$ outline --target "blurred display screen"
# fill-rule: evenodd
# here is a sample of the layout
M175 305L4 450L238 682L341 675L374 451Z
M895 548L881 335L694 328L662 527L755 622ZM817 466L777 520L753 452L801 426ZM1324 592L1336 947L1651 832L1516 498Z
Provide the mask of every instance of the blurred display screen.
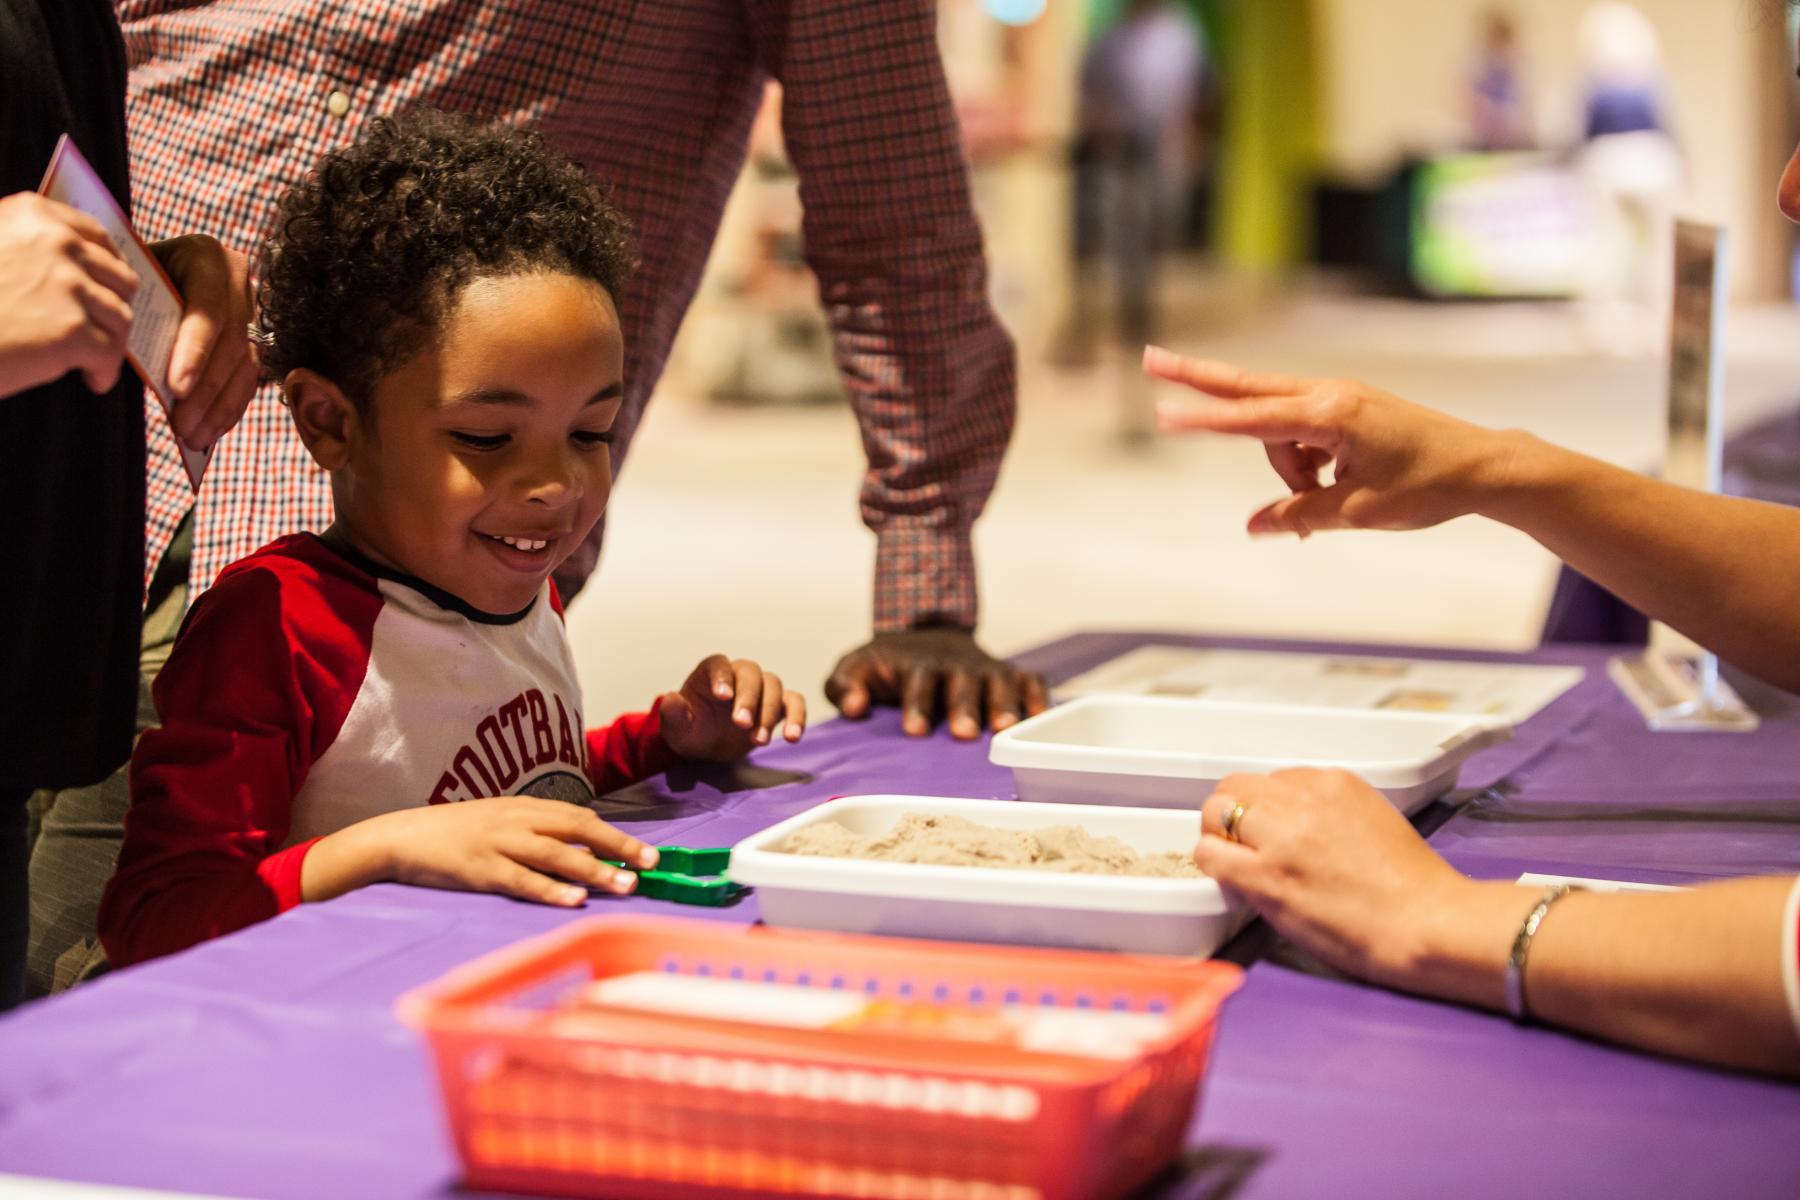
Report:
M1579 177L1562 161L1550 155L1521 153L1488 154L1468 153L1429 160L1418 169L1413 195L1411 270L1415 284L1428 293L1446 297L1567 297L1580 287L1583 255L1593 232L1586 195Z

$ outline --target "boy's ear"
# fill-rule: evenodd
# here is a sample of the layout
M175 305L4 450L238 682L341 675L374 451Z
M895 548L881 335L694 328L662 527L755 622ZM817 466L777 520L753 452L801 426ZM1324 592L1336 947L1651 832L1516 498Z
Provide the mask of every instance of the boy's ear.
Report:
M362 434L360 417L353 403L336 384L313 371L302 368L290 371L281 384L298 433L312 458L326 471L337 471L348 465L352 443Z

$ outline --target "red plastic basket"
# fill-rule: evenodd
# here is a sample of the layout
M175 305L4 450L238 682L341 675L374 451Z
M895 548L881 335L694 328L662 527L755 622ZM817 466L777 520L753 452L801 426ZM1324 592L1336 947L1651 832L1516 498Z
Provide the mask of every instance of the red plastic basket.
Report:
M1229 964L813 933L670 919L592 918L478 960L399 1000L400 1017L428 1035L467 1184L477 1188L598 1197L852 1197L889 1200L1077 1200L1124 1195L1176 1157L1194 1110L1219 1005L1240 984L1241 970ZM1112 1061L921 1037L780 1028L721 1020L625 1013L571 1025L556 1019L571 992L601 978L647 970L856 991L875 997L974 1008L1020 1003L1169 1014L1172 1032L1135 1060Z

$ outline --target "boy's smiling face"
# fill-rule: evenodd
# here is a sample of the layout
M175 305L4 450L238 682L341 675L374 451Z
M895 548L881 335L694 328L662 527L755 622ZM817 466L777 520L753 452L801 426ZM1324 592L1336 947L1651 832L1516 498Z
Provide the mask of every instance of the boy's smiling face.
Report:
M452 593L479 610L503 615L527 606L553 570L582 542L604 510L611 489L610 433L623 399L623 339L614 302L597 282L558 272L476 278L457 295L432 343L377 381L363 412L343 412L343 438L325 453L308 437L315 456L332 472L338 528L362 554Z

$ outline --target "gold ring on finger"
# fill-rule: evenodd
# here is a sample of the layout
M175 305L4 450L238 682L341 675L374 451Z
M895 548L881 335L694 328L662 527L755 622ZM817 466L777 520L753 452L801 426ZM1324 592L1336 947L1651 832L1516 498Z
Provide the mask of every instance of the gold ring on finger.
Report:
M1226 815L1222 823L1223 835L1232 842L1240 842L1239 829L1242 820L1248 808L1247 804L1241 801L1235 803Z

